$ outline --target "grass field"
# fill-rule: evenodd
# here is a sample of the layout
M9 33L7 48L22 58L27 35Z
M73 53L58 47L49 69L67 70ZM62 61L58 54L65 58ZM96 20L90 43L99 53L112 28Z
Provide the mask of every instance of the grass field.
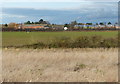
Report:
M75 39L80 36L92 36L96 35L101 36L105 38L113 37L117 37L118 35L118 31L88 31L84 32L86 31L82 31L80 32L28 32L30 33L22 32L2 32L2 45L5 46L18 46L22 45L31 44L39 42L43 42L48 43L53 39L56 39L60 37L69 37L74 40Z

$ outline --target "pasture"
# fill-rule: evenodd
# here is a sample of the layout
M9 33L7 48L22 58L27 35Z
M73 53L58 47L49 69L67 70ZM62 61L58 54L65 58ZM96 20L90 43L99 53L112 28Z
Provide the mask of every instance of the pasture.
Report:
M59 38L60 37L68 37L72 39L73 40L81 36L95 36L95 35L104 37L105 38L117 37L118 35L118 31L83 31L79 32L75 31L65 31L63 32L27 32L29 33L25 32L2 32L2 45L5 46L16 46L27 45L39 42L48 43L52 40L55 39Z

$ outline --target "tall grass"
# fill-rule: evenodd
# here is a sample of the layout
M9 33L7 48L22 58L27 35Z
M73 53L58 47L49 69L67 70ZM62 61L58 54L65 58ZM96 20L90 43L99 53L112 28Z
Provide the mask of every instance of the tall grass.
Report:
M3 72L2 76L3 82L24 82L28 81L35 82L49 82L47 81L54 82L117 82L118 80L118 48L103 49L99 48L86 48L84 49L78 48L76 49L17 49L3 49L2 67L2 74Z

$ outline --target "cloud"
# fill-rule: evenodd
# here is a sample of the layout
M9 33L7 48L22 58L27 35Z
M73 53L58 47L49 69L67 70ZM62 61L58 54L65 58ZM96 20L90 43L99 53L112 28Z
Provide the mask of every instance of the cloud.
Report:
M6 18L4 17L8 18L10 17L13 18L25 18L27 16L20 15L8 14L2 14L2 17Z
M52 8L45 9L43 6L43 8L39 8L39 6L36 10L36 8L32 6L33 8L3 8L3 12L2 10L4 17L3 15L4 21L5 22L15 21L18 22L23 22L28 20L33 21L37 21L42 18L43 19L51 22L52 23L68 23L74 20L76 20L80 22L96 22L105 21L109 22L109 21L113 22L117 22L117 16L118 18L117 14L118 12L117 3L111 2L108 3L104 2L105 3L101 2L102 3L95 2L91 2L93 3L80 3L80 5L74 6L72 5L68 6L64 6L57 8L56 6L56 9ZM63 3L58 3L61 4Z

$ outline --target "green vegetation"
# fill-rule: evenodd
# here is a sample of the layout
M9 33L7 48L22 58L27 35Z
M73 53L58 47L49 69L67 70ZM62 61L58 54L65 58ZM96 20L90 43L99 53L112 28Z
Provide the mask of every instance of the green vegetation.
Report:
M3 47L12 46L20 46L29 45L39 47L47 47L52 48L63 47L67 48L68 47L74 47L72 48L76 47L80 48L81 47L96 47L101 46L106 47L107 44L107 47L111 47L112 44L112 47L115 47L117 42L118 42L117 40L118 32L116 31L92 31L86 32L84 31L80 32L76 32L70 31L72 32L68 32L64 31L66 32L3 32L2 35L2 43Z
M23 24L51 24L47 21L43 21L45 20L41 19L37 22L32 22L28 21Z
M74 66L74 71L80 71L78 70L82 69L86 68L86 65L84 64L76 64L75 68Z
M51 41L52 42L46 43L40 42L33 44L27 45L19 46L16 48L24 48L22 47L27 48L39 49L44 48L114 48L118 47L118 39L116 38L101 38L98 36L90 36L92 37L85 36L81 36L76 39L74 41L67 37L63 37L59 38L56 39ZM95 39L100 39L98 40ZM13 47L12 45L11 47Z

